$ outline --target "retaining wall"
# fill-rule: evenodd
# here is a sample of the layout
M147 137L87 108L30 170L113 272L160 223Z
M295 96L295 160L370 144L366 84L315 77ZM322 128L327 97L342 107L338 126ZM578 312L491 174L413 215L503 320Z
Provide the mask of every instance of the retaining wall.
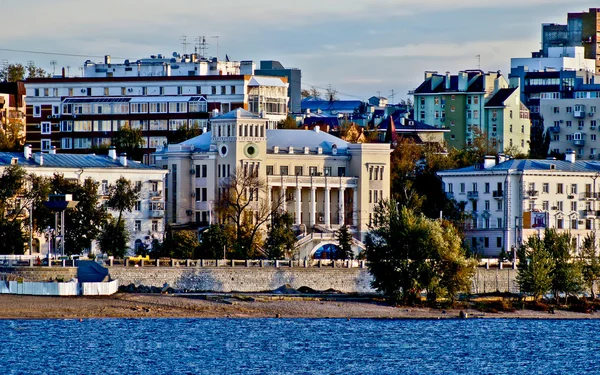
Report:
M55 280L59 280L68 281L77 277L77 267L53 267L42 266L38 267L22 267L0 268L0 274L9 274L14 277L22 277L24 281L31 282L41 282Z

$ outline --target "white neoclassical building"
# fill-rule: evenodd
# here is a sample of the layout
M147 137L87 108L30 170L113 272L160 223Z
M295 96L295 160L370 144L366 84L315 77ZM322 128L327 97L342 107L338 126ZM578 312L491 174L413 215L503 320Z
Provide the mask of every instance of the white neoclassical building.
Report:
M4 169L11 165L17 164L21 166L29 173L50 178L56 174L62 175L67 180L82 182L89 178L93 179L98 187L98 193L101 197L101 201L105 201L108 186L115 183L119 178L124 177L140 188L140 199L131 212L124 211L123 218L130 235L128 246L132 250L142 244L150 245L152 238L162 239L164 231L164 179L168 171L137 162L128 160L126 156L117 156L115 149L111 148L108 155L82 154L64 154L56 153L56 147L48 153L33 153L31 146L27 144L23 153L11 152L0 152L0 168ZM46 254L48 248L44 235L34 234L34 252ZM92 243L92 249L76 249L77 252L98 252L96 244ZM117 216L117 212L112 212L113 216Z
M237 169L258 171L258 176L266 181L266 201L275 204L283 196L285 202L281 208L293 214L296 224L310 233L314 230L325 232L334 230L345 224L351 227L357 239L362 239L367 230L376 203L390 195L390 144L352 144L319 130L286 130L268 129L267 119L242 109L238 109L211 120L211 131L178 144L171 145L154 156L157 165L168 169L166 204L167 210L166 218L169 223L201 227L218 221L212 209L219 188Z
M465 210L470 216L463 225L471 247L485 256L496 256L504 249L508 252L524 243L529 236L538 234L546 228L555 228L559 231L570 231L577 239L579 245L587 234L596 231L600 224L600 163L592 161L576 161L575 152L569 152L565 161L555 160L510 160L504 161L502 157L498 165L493 157L487 157L483 164L465 168L438 172L443 181L447 194L465 205Z

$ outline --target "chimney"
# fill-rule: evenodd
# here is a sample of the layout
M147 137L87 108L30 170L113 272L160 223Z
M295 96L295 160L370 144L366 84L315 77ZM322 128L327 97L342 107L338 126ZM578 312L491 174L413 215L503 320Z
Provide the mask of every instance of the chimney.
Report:
M499 154L498 157L498 164L500 164L506 161L507 160L506 155L502 154Z
M62 67L62 78L65 78L66 76L65 71L65 67Z
M116 148L114 146L110 146L108 150L108 155L112 160L116 160L117 159L117 155Z
M128 154L124 153L119 156L119 161L122 166L127 167L127 155Z
M449 71L446 72L445 84L445 88L446 90L450 90L451 84L451 75Z
M57 150L56 146L52 146L52 147L49 152L49 154L54 155L56 155Z
M458 91L464 92L467 91L469 82L469 77L467 72L461 71L458 75Z
M109 55L105 55L104 58L104 63L107 64L111 64L111 56Z
M314 131L317 133L321 132L320 131L320 126L314 126Z
M24 146L24 155L25 159L27 159L31 158L32 154L32 146L29 144L28 144Z
M575 163L576 159L576 156L575 151L567 151L565 157L565 161L572 163Z
M484 161L484 169L489 169L495 166L496 164L496 160L494 156L493 156L487 155L489 156L485 156Z

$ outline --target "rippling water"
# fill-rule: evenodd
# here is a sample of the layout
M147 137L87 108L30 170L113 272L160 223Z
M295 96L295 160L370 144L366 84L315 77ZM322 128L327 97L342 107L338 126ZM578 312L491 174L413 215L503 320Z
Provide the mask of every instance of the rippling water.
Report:
M295 319L92 319L81 322L74 320L0 320L0 374L262 374L530 374L600 374L600 355L599 320L447 320Z

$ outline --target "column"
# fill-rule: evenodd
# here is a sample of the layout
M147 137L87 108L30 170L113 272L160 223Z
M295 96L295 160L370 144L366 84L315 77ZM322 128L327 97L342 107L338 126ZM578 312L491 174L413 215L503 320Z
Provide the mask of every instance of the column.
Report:
M311 187L310 204L310 210L309 214L310 218L310 224L309 222L311 229L316 223L316 187Z
M272 188L271 186L267 186L267 203L266 201L268 212L271 212L272 208Z
M331 227L330 218L331 214L330 213L330 187L326 186L325 189L325 225L326 229Z
M301 222L301 188L297 183L295 194L296 199L295 200L295 224L300 226Z
M345 189L344 187L340 187L339 191L338 204L339 210L338 221L340 226L343 226L345 222L345 214L344 195Z
M282 184L280 194L281 211L285 212L287 211L286 192L286 186Z
M359 200L358 193L358 189L355 187L353 190L353 225L354 227L358 227L358 198Z

